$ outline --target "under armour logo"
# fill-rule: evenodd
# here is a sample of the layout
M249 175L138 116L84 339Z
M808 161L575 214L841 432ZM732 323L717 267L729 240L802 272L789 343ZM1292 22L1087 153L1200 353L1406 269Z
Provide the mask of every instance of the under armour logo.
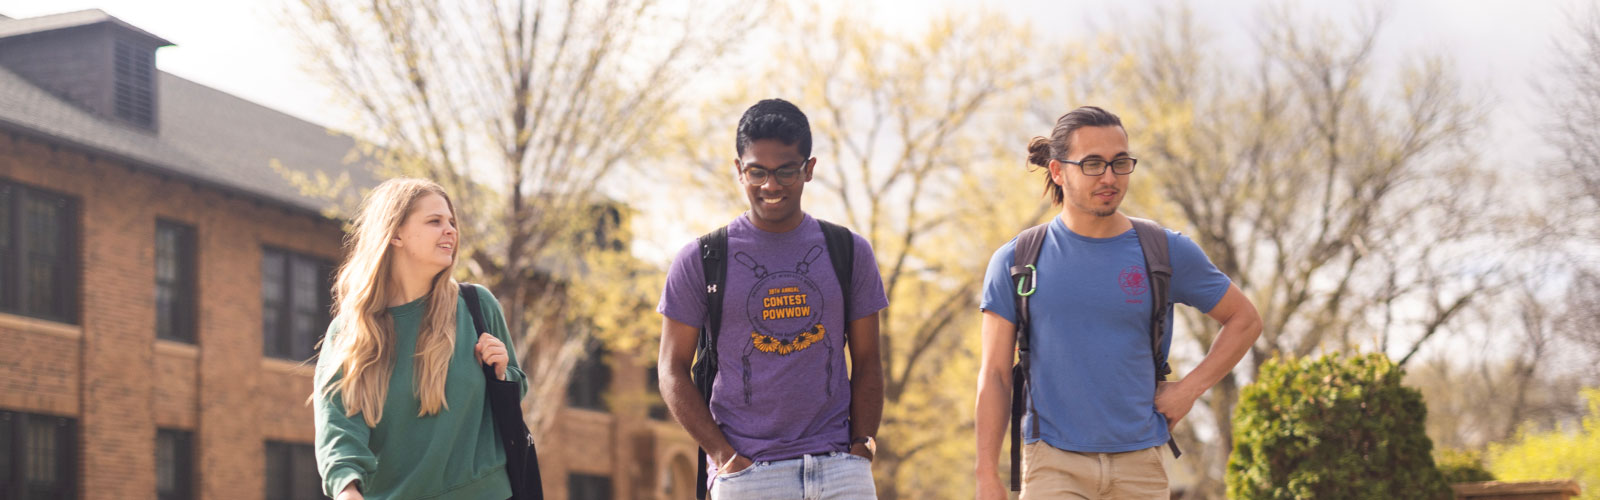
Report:
M717 291L717 285L715 284L711 284L707 286L707 293L716 293Z

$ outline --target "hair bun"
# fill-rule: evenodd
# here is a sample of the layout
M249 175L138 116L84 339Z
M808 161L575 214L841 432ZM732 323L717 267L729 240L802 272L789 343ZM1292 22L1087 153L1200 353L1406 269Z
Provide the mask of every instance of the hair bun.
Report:
M1050 141L1047 137L1037 136L1028 143L1028 163L1041 167L1047 167L1050 159Z

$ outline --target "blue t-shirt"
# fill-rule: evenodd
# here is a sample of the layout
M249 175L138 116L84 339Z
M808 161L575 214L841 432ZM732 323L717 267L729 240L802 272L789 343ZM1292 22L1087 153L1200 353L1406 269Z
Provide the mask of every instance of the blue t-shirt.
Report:
M1069 451L1106 453L1138 450L1165 443L1169 438L1166 419L1154 408L1155 371L1150 342L1151 299L1143 255L1134 229L1110 238L1091 238L1072 233L1058 217L1051 221L1036 265L1039 274L1037 290L1030 298L1031 379L1029 416L1023 419L1025 442L1032 443L1042 439L1053 447ZM1208 312L1219 302L1230 286L1230 279L1216 269L1196 243L1181 234L1167 230L1172 268L1171 300ZM987 270L981 307L1016 323L1015 286L1010 275L1016 243L1015 238L995 252ZM1171 321L1167 321L1167 331L1161 346L1163 358L1171 347Z

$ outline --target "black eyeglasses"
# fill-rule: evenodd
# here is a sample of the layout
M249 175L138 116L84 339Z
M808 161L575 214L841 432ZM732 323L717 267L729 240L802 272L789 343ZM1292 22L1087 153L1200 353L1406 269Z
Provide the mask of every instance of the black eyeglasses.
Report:
M765 184L771 176L775 177L779 185L784 186L792 185L800 178L803 171L804 162L797 166L787 166L774 169L768 169L755 166L745 167L741 172L746 183L752 186L760 186Z
M1116 158L1109 162L1098 159L1090 159L1077 162L1057 159L1059 162L1077 165L1086 176L1097 177L1104 174L1108 166L1115 175L1128 175L1132 173L1137 163L1137 159L1130 157Z

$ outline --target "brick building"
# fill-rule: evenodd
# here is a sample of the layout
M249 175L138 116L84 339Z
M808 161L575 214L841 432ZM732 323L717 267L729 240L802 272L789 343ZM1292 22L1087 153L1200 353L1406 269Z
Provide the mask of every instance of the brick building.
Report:
M566 405L558 412L548 437L538 444L547 498L639 500L692 500L694 496L695 461L698 457L696 444L671 418L657 393L653 352L646 361L639 356L606 352L597 346L591 346L589 357L579 363L568 391Z
M303 363L328 322L328 273L340 259L341 221L322 215L329 202L301 195L275 167L347 176L355 186L372 184L361 163L347 161L354 143L349 137L155 69L155 50L172 43L96 10L22 19L0 18L0 498L181 499L318 498L318 477L311 457L310 368ZM547 489L553 498L662 499L692 497L693 444L674 424L650 418L653 382L642 363L621 355L586 363L550 438L540 443Z

